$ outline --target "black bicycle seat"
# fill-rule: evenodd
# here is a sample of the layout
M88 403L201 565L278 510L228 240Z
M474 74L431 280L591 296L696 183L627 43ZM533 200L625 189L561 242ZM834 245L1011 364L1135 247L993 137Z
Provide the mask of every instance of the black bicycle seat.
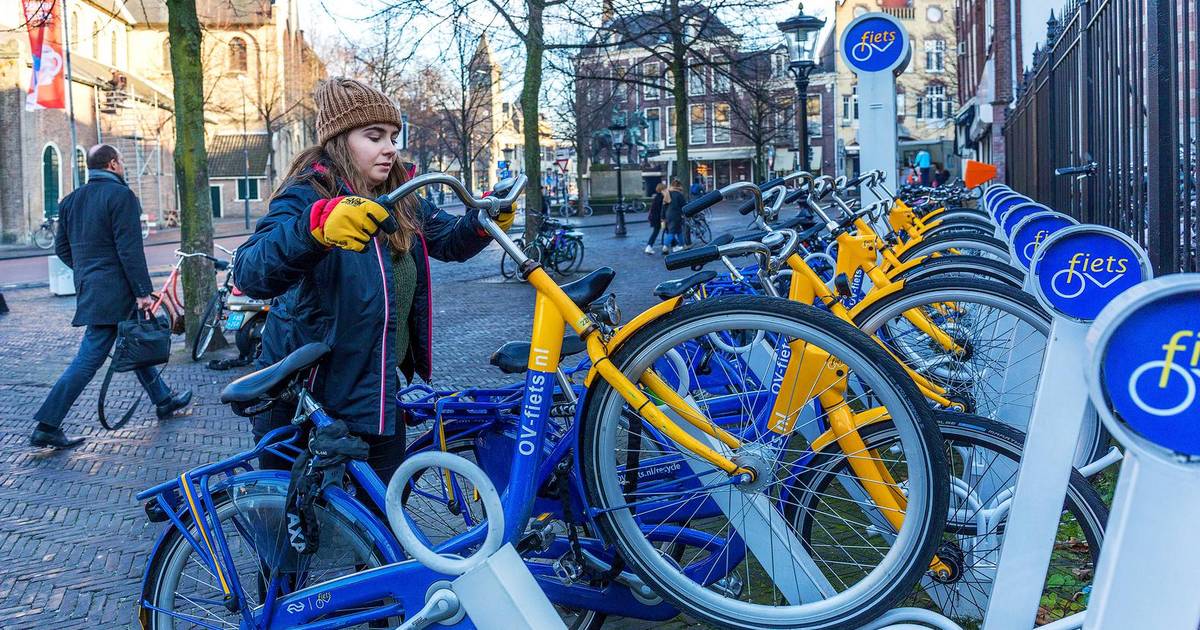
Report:
M505 343L490 357L490 363L506 374L517 374L525 372L528 368L527 363L531 345L529 342L514 342ZM586 343L576 335L570 334L563 337L562 348L560 356L564 357L577 354L586 350Z
M330 347L320 342L307 344L299 348L277 363L241 377L227 385L221 393L220 399L222 403L247 403L277 394L277 389L289 382L295 374L316 364L330 352Z
M655 287L653 294L663 300L674 298L684 294L690 291L696 287L712 280L718 276L717 272L712 270L703 270L684 278L675 280L665 281Z
M611 268L606 266L596 269L583 277L570 283L561 285L561 289L568 295L577 306L584 309L603 294L615 277L615 271Z

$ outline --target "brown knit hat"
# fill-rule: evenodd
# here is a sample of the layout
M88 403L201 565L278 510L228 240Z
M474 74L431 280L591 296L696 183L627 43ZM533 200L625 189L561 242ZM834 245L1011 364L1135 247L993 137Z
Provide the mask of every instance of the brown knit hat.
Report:
M347 131L375 123L390 123L400 128L402 124L400 110L389 97L377 89L357 80L343 77L334 77L320 83L313 94L317 112L316 130L319 144L323 145L332 138Z

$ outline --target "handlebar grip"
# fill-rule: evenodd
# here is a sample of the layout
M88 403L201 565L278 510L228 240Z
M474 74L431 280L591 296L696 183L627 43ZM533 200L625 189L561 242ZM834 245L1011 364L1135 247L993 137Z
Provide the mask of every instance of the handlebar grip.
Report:
M667 270L675 270L683 268L703 265L716 260L720 258L718 246L714 245L709 245L701 247L670 254L665 258L665 265Z
M714 205L722 200L723 196L720 190L713 190L690 202L683 207L682 214L687 217L692 216Z
M849 181L845 184L844 188L852 188L858 186L865 181L874 177L874 170L860 175Z
M803 187L789 192L785 196L783 200L785 204L793 204L805 197L809 192L808 187Z
M1090 174L1094 168L1094 164L1086 164L1086 165L1056 168L1054 173L1056 176L1080 174Z
M737 210L740 215L747 215L753 213L757 206L756 199L752 197L740 204Z
M759 184L758 185L759 190L764 193L771 189L784 184L786 180L782 177L778 177L769 180Z

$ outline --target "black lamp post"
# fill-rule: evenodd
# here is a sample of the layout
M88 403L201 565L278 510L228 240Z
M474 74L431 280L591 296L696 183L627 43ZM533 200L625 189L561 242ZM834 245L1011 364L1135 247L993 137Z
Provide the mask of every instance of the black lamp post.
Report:
M607 128L613 138L611 145L616 157L615 165L617 180L617 203L615 207L616 223L614 235L620 237L627 236L625 217L625 206L623 196L623 187L621 167L621 160L622 154L628 145L624 142L626 125L614 123Z
M777 24L777 28L784 33L789 55L789 69L796 80L798 119L798 134L797 150L800 157L801 170L809 169L808 146L807 94L810 74L817 64L816 47L820 31L826 20L803 13L803 3L799 4L797 15Z

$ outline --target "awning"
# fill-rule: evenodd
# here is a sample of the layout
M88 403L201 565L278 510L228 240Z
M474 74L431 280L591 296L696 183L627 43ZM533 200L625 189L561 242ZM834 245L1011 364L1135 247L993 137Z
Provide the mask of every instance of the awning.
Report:
M753 157L753 147L727 147L720 148L690 149L688 153L689 161L725 160L732 159L747 159ZM674 162L676 157L675 151L668 148L658 155L648 158L648 162Z

